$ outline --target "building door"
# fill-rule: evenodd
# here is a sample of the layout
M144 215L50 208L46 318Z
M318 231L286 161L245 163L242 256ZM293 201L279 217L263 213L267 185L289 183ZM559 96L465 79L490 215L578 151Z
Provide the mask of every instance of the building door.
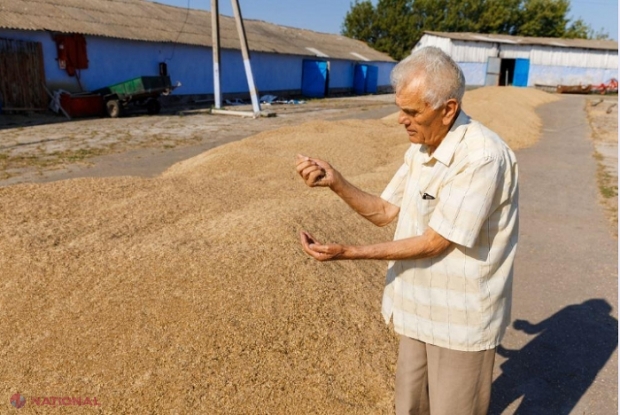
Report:
M354 70L354 75L353 90L355 94L360 95L365 93L366 89L366 82L368 70L368 65L362 64L356 64Z
M502 59L495 57L489 57L487 63L487 67L485 81L485 86L495 86L499 85L500 65Z
M326 96L328 88L329 66L328 61L308 60L304 60L302 68L302 95L314 98L321 98Z
M524 59L520 58L515 60L513 83L514 86L523 87L528 87L528 79L530 63L529 59Z
M40 42L28 42L9 39L0 39L0 99L3 110L25 110L46 109L48 101L44 86L45 80L42 47Z
M515 59L501 59L500 71L499 84L501 86L508 86L513 85L514 81Z
M360 95L370 93L377 93L378 87L378 82L379 68L373 65L363 64L355 64L354 72L353 89L354 93Z
M365 89L365 93L376 94L378 89L378 66L368 65L366 81Z

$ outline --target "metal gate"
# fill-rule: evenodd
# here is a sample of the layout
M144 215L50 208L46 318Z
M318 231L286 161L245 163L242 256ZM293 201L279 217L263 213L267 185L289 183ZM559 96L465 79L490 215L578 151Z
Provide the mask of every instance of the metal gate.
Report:
M45 77L44 72L42 46L40 42L30 42L0 38L0 100L3 110L30 110L45 109L48 101L44 87Z
M487 86L495 86L499 85L500 68L501 60L500 58L492 57L488 58L487 66L485 84Z

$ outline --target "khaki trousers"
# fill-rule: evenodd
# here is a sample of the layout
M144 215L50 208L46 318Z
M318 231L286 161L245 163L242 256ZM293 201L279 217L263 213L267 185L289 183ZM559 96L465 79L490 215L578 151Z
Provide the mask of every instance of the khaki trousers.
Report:
M496 348L477 352L467 352L451 350L421 342L401 335L396 372L395 395L396 415L486 415L489 407L493 368Z

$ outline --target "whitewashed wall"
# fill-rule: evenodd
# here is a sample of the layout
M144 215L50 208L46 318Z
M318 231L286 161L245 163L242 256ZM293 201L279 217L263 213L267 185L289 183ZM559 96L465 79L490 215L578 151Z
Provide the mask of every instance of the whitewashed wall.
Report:
M537 65L554 66L579 67L589 68L618 69L618 55L617 51L607 51L580 49L574 49L540 46L533 46L530 54L531 64Z
M543 65L531 65L528 80L528 86L543 85L553 86L560 85L589 85L587 84L598 85L606 82L613 78L618 78L617 70L613 69L590 68L580 67L553 66Z
M514 59L521 58L524 59L530 59L530 55L532 47L529 45L519 45L501 44L500 49L500 53L499 58Z
M484 85L485 81L486 71L487 64L478 62L459 62L457 63L463 72L465 77L466 85L471 86L480 85Z
M428 46L438 47L453 58L457 62L471 62L486 63L489 56L497 56L498 49L496 44L481 42L468 42L424 34L413 50Z

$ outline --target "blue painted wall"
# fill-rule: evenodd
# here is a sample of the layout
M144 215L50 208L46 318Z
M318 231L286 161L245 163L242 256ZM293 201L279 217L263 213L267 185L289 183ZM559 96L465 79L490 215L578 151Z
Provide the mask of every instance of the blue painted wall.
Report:
M136 41L90 36L86 36L89 68L81 71L81 82L85 90L93 90L144 75L158 75L160 62L166 61L172 82L180 81L182 85L174 94L213 94L212 48L187 45ZM254 78L258 91L301 90L302 62L309 57L252 52L251 57ZM56 45L49 33L40 31L21 31L0 29L0 37L11 39L41 42L43 49L45 72L47 83L52 89L61 88L77 91L78 86L76 79L67 75L66 71L59 68L56 59ZM237 50L222 50L220 68L222 93L240 93L249 92L241 52ZM330 59L330 88L351 88L353 84L353 69L356 61ZM394 63L372 63L379 66L379 85L389 85L389 74Z
M373 61L367 63L378 67L378 86L387 86L391 85L390 75L393 68L396 66L397 62L379 62Z
M352 88L353 84L353 78L354 72L355 62L343 60L334 59L330 59L329 89L336 88Z

